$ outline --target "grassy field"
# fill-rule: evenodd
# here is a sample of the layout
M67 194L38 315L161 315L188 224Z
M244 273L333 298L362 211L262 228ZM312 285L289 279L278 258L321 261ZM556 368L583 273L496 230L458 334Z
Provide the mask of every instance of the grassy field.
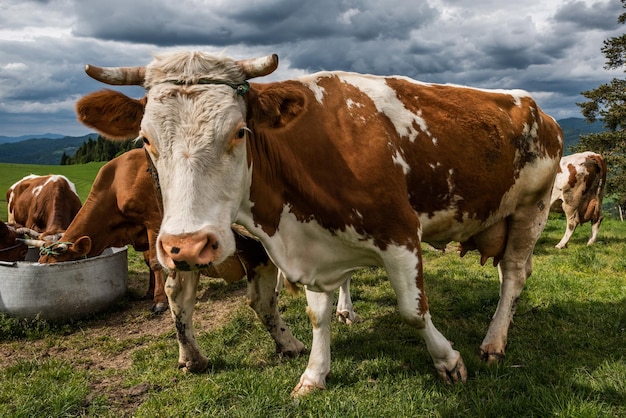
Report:
M498 272L489 264L482 268L474 252L461 259L452 247L444 253L424 249L426 284L434 322L462 354L468 369L468 383L450 388L439 381L422 340L398 316L394 294L382 269L359 270L352 282L352 296L362 321L349 326L334 322L332 332L332 375L327 388L295 403L288 395L306 366L307 356L283 359L274 353L273 342L245 303L245 283L226 284L216 279L201 279L194 318L199 345L211 361L208 372L196 375L186 374L176 368L178 348L170 315L152 315L147 310L152 303L141 298L147 287L147 272L139 255L130 250L129 289L127 297L108 312L64 324L17 320L0 315L0 417L130 416L147 417L196 416L261 417L621 417L626 413L626 223L608 219L603 222L598 243L587 248L590 225L579 228L565 251L553 248L564 232L564 219L552 217L535 250L534 272L524 289L510 333L506 359L500 364L485 366L476 354L498 300ZM296 336L310 347L311 331L303 295L282 294L280 311Z

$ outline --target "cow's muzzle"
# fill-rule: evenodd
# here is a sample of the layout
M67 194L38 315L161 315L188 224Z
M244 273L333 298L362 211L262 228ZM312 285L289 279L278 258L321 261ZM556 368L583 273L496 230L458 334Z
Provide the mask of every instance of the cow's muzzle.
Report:
M197 232L177 235L165 233L161 233L158 239L159 258L165 267L172 269L188 271L206 268L222 258L223 252L219 241L216 235L206 232L201 231Z

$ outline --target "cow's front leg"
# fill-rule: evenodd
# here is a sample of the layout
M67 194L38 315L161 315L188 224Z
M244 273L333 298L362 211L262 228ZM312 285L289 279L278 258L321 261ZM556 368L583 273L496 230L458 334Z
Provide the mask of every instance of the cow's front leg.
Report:
M278 269L271 263L267 264L262 264L256 267L252 273L248 272L248 301L250 306L255 312L274 340L276 345L276 352L289 356L298 354L304 351L305 347L303 343L294 337L289 328L284 322L281 317L278 310L278 297L281 287L279 284Z
M314 292L307 289L306 294L308 304L307 309L307 313L311 321L313 329L313 338L310 356L306 370L302 375L299 382L292 392L292 396L295 397L306 395L316 389L325 389L326 385L326 378L330 371L330 324L332 315L333 299L333 292Z
M349 325L360 321L360 318L354 311L350 293L350 278L342 284L339 290L338 302L337 304L336 315L339 321Z
M179 355L178 366L185 371L194 372L203 372L208 366L208 359L201 353L194 334L193 323L193 313L196 300L196 292L200 274L196 271L171 271L169 274L165 284L165 291L168 297L171 313L175 323L177 339L179 346Z

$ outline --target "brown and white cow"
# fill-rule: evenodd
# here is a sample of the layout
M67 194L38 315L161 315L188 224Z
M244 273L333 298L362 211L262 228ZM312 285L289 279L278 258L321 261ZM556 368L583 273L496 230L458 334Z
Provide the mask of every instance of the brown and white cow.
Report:
M423 283L421 241L438 247L450 241L460 241L463 250L478 249L482 262L493 256L501 278L500 300L480 350L487 361L503 358L513 309L532 268L531 255L548 216L551 189L562 153L562 132L554 119L543 113L526 91L495 91L423 83L404 77L383 77L342 72L322 72L287 81L249 85L246 80L271 73L278 67L277 55L238 61L197 51L158 55L147 67L85 68L92 77L113 84L138 84L146 87L146 97L140 101L112 91L102 91L81 99L76 105L80 120L111 138L110 120L116 120L117 137L141 137L161 179L164 213L158 240L158 258L167 268L198 269L224 261L236 248L230 225L236 221L260 238L272 259L289 280L305 285L313 336L309 362L292 395L297 396L325 386L330 369L330 324L333 291L346 281L356 268L384 266L397 296L400 316L422 336L439 374L446 382L466 381L467 373L460 354L432 323ZM170 305L183 302L170 298ZM130 121L129 115L143 115Z
M138 251L143 251L146 262L150 269L150 285L147 293L154 301L153 311L161 312L167 309L167 298L164 291L163 269L156 259L156 237L161 220L161 216L151 177L147 172L147 160L143 148L127 152L105 164L98 172L86 201L58 241L44 245L39 262L44 263L62 262L100 255L107 247L131 245ZM70 242L70 246L57 243Z
M602 213L602 203L606 181L607 167L604 158L599 154L589 151L565 156L561 159L559 170L554 183L551 200L551 211L565 213L567 224L565 234L556 247L560 249L565 248L578 225L591 221L591 236L586 245L592 245L597 239L599 228L603 218Z
M39 263L53 263L100 255L107 247L132 244L135 249L150 255L151 282L155 305L154 310L160 312L168 307L164 288L163 269L156 259L156 238L161 221L160 204L153 180L148 170L148 161L144 149L133 149L106 163L99 171L84 205L58 242L47 245L39 259ZM213 277L221 277L230 282L247 277L249 303L275 340L277 352L285 354L296 354L304 350L304 345L294 337L279 315L277 285L278 272L259 241L240 233L236 233L237 253L219 266L212 267L202 272ZM208 362L200 352L195 341L192 324L186 324L185 338L178 338L181 345L181 366L194 371L206 368ZM200 272L194 271L189 274L172 275L168 280L169 292L178 292L176 282L183 279L197 283ZM187 296L195 300L195 294L190 292Z
M6 196L8 204L8 223L20 225L37 232L44 236L52 236L63 232L70 224L81 207L81 201L72 182L62 175L49 175L41 176L32 174L23 178L11 186L8 190Z
M12 262L24 260L29 247L22 242L17 240L20 235L16 233L15 229L0 221L0 261Z

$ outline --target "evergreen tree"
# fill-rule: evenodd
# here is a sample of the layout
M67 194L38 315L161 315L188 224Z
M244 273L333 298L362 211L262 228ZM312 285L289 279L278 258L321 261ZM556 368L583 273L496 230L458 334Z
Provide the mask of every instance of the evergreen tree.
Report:
M606 130L599 133L581 136L579 144L575 151L592 150L604 155L608 168L606 192L617 200L621 208L626 202L626 79L616 78L609 83L601 85L595 89L580 93L589 101L576 104L581 108L582 113L589 124L598 120L603 122ZM605 69L609 70L621 68L626 66L626 34L604 40L601 51L606 57ZM626 23L626 13L622 13L617 19L620 24ZM623 7L626 8L626 0L621 0Z

